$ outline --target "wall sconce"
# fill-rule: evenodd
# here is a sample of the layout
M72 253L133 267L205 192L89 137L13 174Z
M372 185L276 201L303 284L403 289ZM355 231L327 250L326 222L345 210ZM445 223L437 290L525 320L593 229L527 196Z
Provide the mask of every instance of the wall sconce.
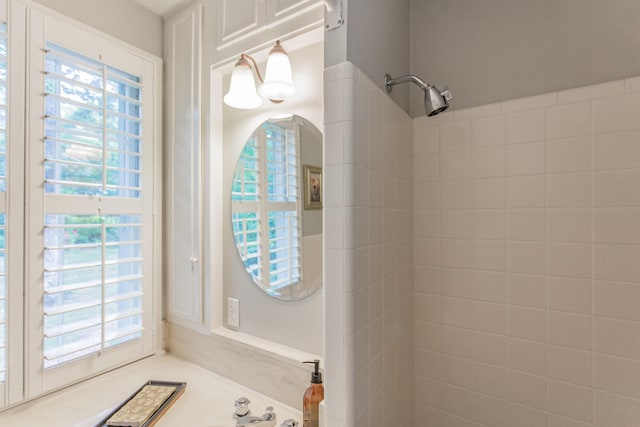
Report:
M287 53L278 40L270 52L267 61L265 79L263 80L255 60L249 55L242 53L232 72L230 85L228 93L224 97L224 103L232 107L242 109L254 109L262 105L262 99L256 92L275 103L279 103L294 95L296 90L292 80L291 65ZM257 92L251 66L250 59L261 83Z

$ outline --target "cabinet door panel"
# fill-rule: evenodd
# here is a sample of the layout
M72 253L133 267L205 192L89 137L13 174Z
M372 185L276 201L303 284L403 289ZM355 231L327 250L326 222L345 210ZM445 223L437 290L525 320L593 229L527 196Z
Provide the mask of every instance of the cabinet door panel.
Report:
M318 0L267 0L267 18L270 24L277 20L286 18L288 15L293 14L318 3Z
M265 0L222 0L217 3L218 11L217 15L218 45L228 43L242 38L252 32L258 29L266 24L266 5Z

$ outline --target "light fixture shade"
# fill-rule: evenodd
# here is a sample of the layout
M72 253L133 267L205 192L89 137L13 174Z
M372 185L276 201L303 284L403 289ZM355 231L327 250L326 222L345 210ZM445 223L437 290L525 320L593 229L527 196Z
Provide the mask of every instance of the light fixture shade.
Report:
M292 78L291 66L288 55L278 40L270 53L267 62L264 83L258 89L259 93L264 97L274 101L282 101L294 95L296 91Z
M249 62L242 56L235 65L232 72L229 91L224 97L225 104L238 109L252 109L257 108L262 105L262 98L259 97L256 91L254 76Z

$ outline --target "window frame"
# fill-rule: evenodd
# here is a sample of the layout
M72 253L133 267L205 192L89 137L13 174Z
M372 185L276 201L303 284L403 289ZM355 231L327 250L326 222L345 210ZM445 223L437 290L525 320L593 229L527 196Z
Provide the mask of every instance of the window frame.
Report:
M9 385L13 393L8 405L30 399L150 355L161 348L162 252L162 157L161 152L162 62L159 58L41 6L10 1L17 16L12 15L11 22L16 22L16 32L22 32L11 45L16 52L24 52L25 61L12 61L22 63L22 73L16 72L14 79L22 83L23 102L26 107L26 116L21 120L29 119L29 123L17 145L22 147L23 152L17 164L26 164L24 170L18 170L24 181L21 192L15 189L20 186L13 186L11 194L20 193L20 214L24 219L20 242L26 242L20 267L26 274L19 282L19 293L25 292L23 304L12 313L11 329L14 339L10 344L13 356L8 370L15 374ZM145 79L145 124L142 184L145 194L139 204L144 214L143 240L148 243L143 250L145 286L144 321L145 332L139 342L125 344L93 356L85 357L45 371L43 367L42 328L42 266L44 207L45 199L50 198L47 213L76 213L69 210L70 200L63 196L47 197L41 185L44 179L43 154L44 123L43 119L44 65L44 48L48 40L119 69L132 71L131 62ZM104 215L120 214L119 208L127 204L115 199L88 196L80 203L86 212L99 212ZM18 334L24 338L24 345L16 344ZM12 276L14 294L18 289L17 280ZM24 307L24 324L15 325L23 315L22 307ZM11 111L25 111L11 105ZM20 14L27 27L19 24Z

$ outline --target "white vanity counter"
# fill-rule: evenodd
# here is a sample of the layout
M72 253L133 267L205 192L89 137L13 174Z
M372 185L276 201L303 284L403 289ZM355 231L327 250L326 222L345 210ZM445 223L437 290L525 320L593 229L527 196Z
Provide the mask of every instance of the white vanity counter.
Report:
M198 366L184 361L171 355L158 355L143 360L47 396L0 413L0 426L23 427L91 427L101 420L120 403L126 399L148 380L179 381L188 383L185 392L164 415L155 426L160 427L188 426L193 427L235 427L236 423L232 416L234 409L234 401L240 397L248 397L251 401L252 415L262 416L267 406L273 406L277 416L276 427L289 417L301 422L301 412L282 404Z

